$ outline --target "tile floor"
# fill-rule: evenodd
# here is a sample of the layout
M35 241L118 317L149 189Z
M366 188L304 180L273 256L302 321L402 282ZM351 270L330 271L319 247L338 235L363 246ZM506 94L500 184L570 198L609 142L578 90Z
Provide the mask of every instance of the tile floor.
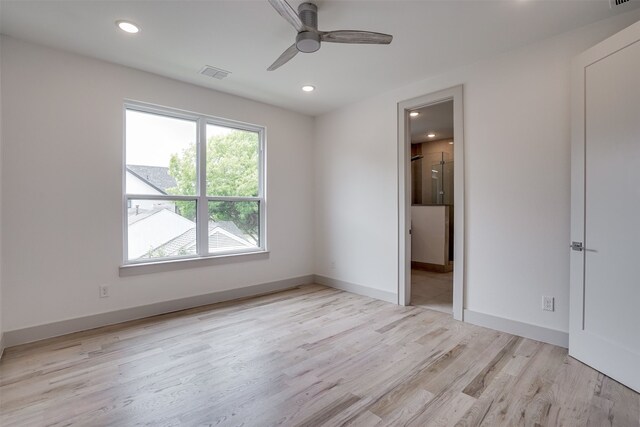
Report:
M441 273L412 269L411 273L412 287L411 304L417 306L423 307L450 314L452 313L453 287L453 272Z

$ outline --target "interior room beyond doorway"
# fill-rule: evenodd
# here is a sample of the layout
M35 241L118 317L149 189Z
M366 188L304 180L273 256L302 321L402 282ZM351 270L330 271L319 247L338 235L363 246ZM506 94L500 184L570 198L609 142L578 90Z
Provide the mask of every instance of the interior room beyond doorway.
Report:
M454 187L454 123L453 100L410 111L411 153L411 304L420 306L452 314L453 296Z

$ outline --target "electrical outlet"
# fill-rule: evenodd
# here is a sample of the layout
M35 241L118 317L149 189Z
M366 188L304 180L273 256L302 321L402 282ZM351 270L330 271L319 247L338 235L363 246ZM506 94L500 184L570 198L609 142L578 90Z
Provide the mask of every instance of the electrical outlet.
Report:
M336 266L336 265L335 261L331 261L330 266L332 270L335 270Z
M554 306L555 298L550 296L543 296L542 303L542 309L545 311L551 311L553 312L555 308Z
M107 285L100 285L99 288L99 297L102 298L106 298L110 296L109 293L109 286Z

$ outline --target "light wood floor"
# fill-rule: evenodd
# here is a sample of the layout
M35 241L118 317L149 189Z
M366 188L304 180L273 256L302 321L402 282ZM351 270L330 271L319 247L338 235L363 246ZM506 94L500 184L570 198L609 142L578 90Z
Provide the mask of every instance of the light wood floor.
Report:
M453 272L442 273L413 269L411 271L411 305L419 306L439 311L450 314L453 312Z
M205 307L99 329L8 349L0 364L1 426L83 425L88 426L178 425L253 426L289 425L420 426L518 426L638 426L640 422L640 396L568 356L565 349L454 321L449 315L417 307L403 307L316 285L311 285L271 295Z

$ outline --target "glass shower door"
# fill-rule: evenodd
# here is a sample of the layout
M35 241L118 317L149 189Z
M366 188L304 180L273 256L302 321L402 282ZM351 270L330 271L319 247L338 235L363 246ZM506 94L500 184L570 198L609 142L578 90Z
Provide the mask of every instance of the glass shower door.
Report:
M450 154L443 152L439 152L429 155L430 165L430 172L431 182L429 194L426 198L426 203L438 205L449 205L453 204L453 161Z

